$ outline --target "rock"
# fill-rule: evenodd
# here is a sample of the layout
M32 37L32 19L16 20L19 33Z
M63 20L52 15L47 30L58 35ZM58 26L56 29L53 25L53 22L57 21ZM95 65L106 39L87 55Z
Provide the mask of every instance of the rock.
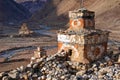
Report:
M103 80L104 80L103 77L105 76L101 75L98 75L98 79Z
M5 73L5 72L1 72L0 75L0 79Z
M53 80L57 80L59 79L53 78L51 79Z
M7 76L5 76L1 79L4 80L8 80L11 79Z
M33 64L36 60L36 58L35 57L31 57L30 62L30 64Z
M87 69L86 74L92 74L94 72L94 68L92 68L88 70Z
M71 67L72 63L73 62L68 61L67 62Z
M34 63L32 68L34 69L38 67L38 64L36 62L35 65Z
M60 79L64 80L65 78L65 76L61 76Z
M118 63L120 63L120 54L118 58Z
M101 71L100 75L101 74L102 75L106 75L107 73L107 71L103 71L105 70Z
M84 64L81 68L82 70L86 70L86 66Z
M20 73L19 76L20 79L23 79L23 74Z
M54 67L58 66L54 63L53 66Z
M92 69L95 71L98 71L98 68L97 67Z
M14 79L18 78L19 72L16 70L14 70L8 73L9 77L12 77L10 78Z
M31 76L35 78L36 77L37 77L39 76L35 73Z
M94 75L93 74L89 80L98 80L98 77Z
M102 63L100 63L100 68L104 67L104 64Z
M15 36L13 35L8 36L11 38L12 38Z
M97 67L96 63L95 65L94 63L92 67L93 68Z
M62 66L63 65L59 64L58 63L57 68L62 68Z
M38 77L37 80L41 80L41 77Z
M44 59L45 58L41 58L36 60L37 63L41 63Z
M52 76L50 75L45 76L47 77L46 80L52 80Z
M28 76L25 74L24 73L23 78L24 80L28 80Z
M70 80L74 80L75 76L76 75L71 75L70 78Z
M53 80L51 79L53 78L49 77L45 80Z
M84 70L82 70L78 72L75 74L81 76L87 71Z
M27 76L32 76L33 72L29 71L27 71Z
M105 58L106 61L110 61L110 59L107 55Z
M58 71L55 71L54 75L58 75Z
M113 64L113 62L111 60L107 62L108 64L108 66L112 66Z
M24 70L24 66L20 66L20 68L19 68L22 73Z
M20 72L21 70L21 69L17 67L16 70Z
M41 76L41 79L43 80L47 79L46 78L45 75Z
M46 70L48 69L45 67L42 68L44 72Z
M32 67L32 64L28 64L27 67L30 67L28 68Z

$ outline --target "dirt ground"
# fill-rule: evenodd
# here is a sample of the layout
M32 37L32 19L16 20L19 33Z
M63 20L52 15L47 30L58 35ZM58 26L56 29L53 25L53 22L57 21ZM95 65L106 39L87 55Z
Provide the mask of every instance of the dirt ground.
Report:
M18 38L11 37L13 38L9 37L0 37L0 54L4 54L2 55L4 56L5 53L6 55L10 53L9 52L13 52L15 53L11 58L10 56L9 60L5 60L7 59L1 56L0 57L0 72L5 71L11 70L21 66L25 66L24 67L30 62L30 59L33 55L34 50L36 50L38 46L42 46L46 50L48 55L51 54L53 54L57 52L57 45L56 34L55 32L57 31L51 30L46 30L54 33L52 34L54 35L50 34L51 35L38 34L41 36L34 37L36 36L30 37L16 37ZM12 29L8 31L4 30L5 31L7 31L3 33L6 34L10 34L8 35L18 34L16 33L11 33L14 32L18 32L14 30L16 29ZM19 48L25 49L24 50L20 51L15 51L18 49L19 50ZM23 48L27 48L28 47L31 46L35 48L26 49ZM10 29L9 27L7 30ZM5 52L7 52L8 50L8 53Z
M26 50L22 52L20 52L15 55L7 61L0 62L0 72L5 71L11 70L21 66L25 66L24 67L29 63L30 63L30 59L33 55L33 52L35 49L31 50ZM48 55L49 55L53 54L57 52L57 48L51 48L53 49L48 49L46 50Z
M33 29L37 31L38 31L39 35L38 36L26 37L9 37L11 36L10 35L14 35L18 34L18 28L14 27L10 28L12 27L8 27L4 26L6 27L2 26L4 27L2 34L9 35L9 36L5 37L0 37L0 72L5 71L6 71L17 68L17 67L24 66L24 67L30 62L30 58L33 56L33 52L37 49L37 47L41 46L44 47L47 52L48 55L55 54L57 51L57 31L58 31L57 29L53 27L49 29L49 27L47 28L43 26L44 27L37 27L37 29L34 27ZM7 59L4 57L2 57L11 53L14 53L14 55L8 59ZM120 48L120 42L119 45L116 41L116 46L117 44ZM1 55L2 54L4 55Z

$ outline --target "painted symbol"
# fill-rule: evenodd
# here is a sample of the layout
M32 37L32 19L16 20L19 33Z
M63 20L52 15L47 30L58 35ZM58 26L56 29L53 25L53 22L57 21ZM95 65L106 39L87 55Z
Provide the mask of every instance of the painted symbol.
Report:
M72 25L73 27L77 27L81 25L81 23L78 19L74 19L76 20L73 20Z

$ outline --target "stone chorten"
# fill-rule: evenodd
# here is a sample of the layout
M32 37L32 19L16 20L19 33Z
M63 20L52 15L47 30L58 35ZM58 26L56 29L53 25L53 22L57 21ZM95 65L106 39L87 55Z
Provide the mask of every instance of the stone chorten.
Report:
M33 31L29 30L26 23L23 23L19 31L19 35L24 36L28 35L33 34Z
M42 58L40 57L46 56L46 50L42 47L37 47L37 49L38 50L34 51L34 58L38 59L36 58Z
M69 53L73 53L69 55L71 56L70 57L71 61L79 62L83 63L87 64L85 63L90 63L90 62L100 58L106 53L107 49L107 45L109 33L108 31L104 31L96 29L95 28L95 19L94 21L95 12L91 11L88 11L88 10L84 8L80 8L80 9L72 11L69 12L69 20L70 18L69 22L70 26L69 27L66 31L59 31L58 34L58 51L62 51L63 50L68 52Z

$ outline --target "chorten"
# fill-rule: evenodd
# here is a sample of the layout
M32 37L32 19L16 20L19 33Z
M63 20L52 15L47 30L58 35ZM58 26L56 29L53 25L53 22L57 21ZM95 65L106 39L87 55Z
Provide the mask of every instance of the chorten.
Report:
M107 45L109 33L108 31L104 31L97 29L95 29L95 21L94 16L95 18L95 12L91 11L88 10L83 7L80 8L80 9L72 11L69 11L69 24L70 24L68 29L64 31L59 31L58 34L58 51L62 51L63 50L69 52L67 53L71 52L73 54L70 54L70 60L73 61L83 63L89 63L96 60L100 58L105 54L106 54L107 49Z
M23 23L19 31L19 35L24 36L28 35L33 34L33 31L29 30L26 23Z

